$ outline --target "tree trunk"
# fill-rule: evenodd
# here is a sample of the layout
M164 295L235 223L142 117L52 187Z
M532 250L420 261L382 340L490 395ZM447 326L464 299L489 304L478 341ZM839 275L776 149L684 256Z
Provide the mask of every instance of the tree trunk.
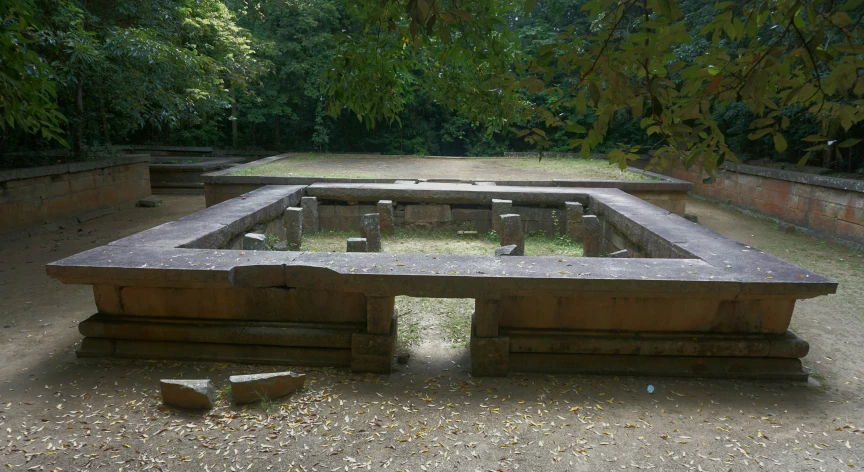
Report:
M107 146L111 146L110 128L108 123L103 100L102 96L98 94L98 104L100 109L100 113L101 117L105 142Z
M83 79L78 77L76 89L76 118L74 126L73 151L74 156L80 159L83 154L83 132L84 120L83 97Z
M280 120L280 116L275 114L274 121L274 135L275 147L277 150L281 149L281 139Z
M237 106L235 93L232 91L231 109L232 123L232 147L236 149L239 143L238 131L237 112Z

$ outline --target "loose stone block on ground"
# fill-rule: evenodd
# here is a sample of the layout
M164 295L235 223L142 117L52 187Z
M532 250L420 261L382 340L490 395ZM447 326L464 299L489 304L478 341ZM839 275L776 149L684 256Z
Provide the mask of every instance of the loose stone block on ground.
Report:
M305 374L299 374L291 372L269 373L232 376L228 378L231 385L232 399L237 404L246 404L265 399L275 399L290 394L304 385L306 378Z
M183 408L194 409L212 409L215 399L215 390L212 383L209 379L192 380L174 379L161 379L160 385L163 402L167 405Z

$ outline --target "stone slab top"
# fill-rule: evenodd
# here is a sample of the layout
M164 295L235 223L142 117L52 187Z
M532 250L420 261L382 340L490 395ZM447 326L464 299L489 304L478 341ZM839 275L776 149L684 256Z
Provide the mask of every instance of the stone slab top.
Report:
M157 157L151 157L150 164L150 168L165 171L191 171L206 172L232 167L245 161L241 158L215 157L201 157L167 156L159 156ZM198 161L191 163L176 164L169 162L177 160L190 161Z
M493 199L511 200L516 204L562 204L566 201L576 201L587 203L588 193L583 187L578 189L555 187L497 186L481 186L469 184L445 183L430 183L423 182L415 184L347 183L317 183L306 187L306 195L315 196L320 200L359 201L377 201L385 199L401 202L445 203L458 204L491 204Z
M788 170L725 162L720 170L724 170L799 183L833 188L855 192L864 193L864 180L857 180L826 176Z
M137 154L135 155L120 156L107 159L88 161L25 168L0 171L0 182L23 179L33 178L51 175L81 172L102 168L133 164L143 162L149 162L151 158L146 154Z
M464 255L231 250L217 249L256 224L278 217L289 206L296 206L305 192L314 196L328 195L332 188L344 193L346 185L317 184L309 187L289 186L264 187L177 220L47 265L47 274L65 283L174 287L290 287L321 288L380 296L402 295L453 298L495 297L503 293L568 294L587 292L650 293L666 297L698 296L807 298L836 292L836 282L737 242L616 189L523 188L450 184L385 185L397 201L416 191L415 201L427 201L436 191L444 201L462 198L491 202L493 197L526 202L582 201L591 212L606 219L629 238L655 247L672 258L637 258L503 257ZM372 201L389 198L391 194L369 193L381 186L353 184L347 190L373 196Z

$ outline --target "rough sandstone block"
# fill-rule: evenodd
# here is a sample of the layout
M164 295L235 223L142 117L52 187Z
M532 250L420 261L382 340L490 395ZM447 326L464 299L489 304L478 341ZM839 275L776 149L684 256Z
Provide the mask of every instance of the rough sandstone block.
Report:
M391 321L391 333L382 335L362 333L353 333L351 340L351 372L366 373L390 373L392 369L392 360L395 354L397 323L395 316Z
M272 373L230 376L229 380L231 384L232 399L237 404L247 404L266 398L273 399L288 395L303 386L306 378L305 374L298 374L291 372Z
M371 334L388 334L391 330L391 320L394 316L395 306L395 297L387 297L367 296L367 332Z
M363 216L361 220L361 234L367 241L367 252L381 252L381 238L380 219L378 213L370 213Z
M405 212L405 217L406 223L430 223L447 222L451 221L450 205L407 205Z
M499 233L501 232L501 215L511 213L512 207L512 200L507 200L493 199L491 207L492 229Z
M525 244L524 237L524 232L520 215L516 214L505 214L500 216L501 226L501 230L499 234L500 240L500 246L504 247L512 245L516 245L516 249L509 255L523 256Z
M296 250L300 248L302 244L302 237L304 228L305 208L290 207L285 210L284 217L286 245L289 250ZM315 219L317 222L317 214Z
M503 337L483 338L472 336L471 341L471 360L472 368L471 375L474 377L502 377L506 376L509 369L509 337Z
M502 246L495 249L495 256L517 256L516 252L518 251L518 246L514 244L515 245Z
M451 217L452 221L489 221L492 213L491 210L481 209L474 209L459 208L451 210Z
M264 234L256 233L248 233L244 235L242 246L244 250L266 250L266 237Z
M584 215L582 218L582 226L584 257L597 257L600 255L601 247L601 234L602 228L598 217L594 215Z
M367 252L367 238L348 238L346 252Z
M385 234L391 234L395 228L395 217L393 204L392 200L382 200L377 203L377 207L379 216L381 232Z
M582 218L584 215L584 208L582 204L577 202L565 202L566 235L571 238L577 240L582 240Z
M475 332L477 337L499 337L500 310L500 300L494 299L487 299L479 298L475 300L475 309L474 318Z
M215 389L209 379L197 380L169 379L160 380L161 393L163 401L166 405L182 408L195 409L212 409L215 397Z
M301 197L301 206L303 214L302 217L302 229L308 233L316 233L320 230L318 204L317 197Z

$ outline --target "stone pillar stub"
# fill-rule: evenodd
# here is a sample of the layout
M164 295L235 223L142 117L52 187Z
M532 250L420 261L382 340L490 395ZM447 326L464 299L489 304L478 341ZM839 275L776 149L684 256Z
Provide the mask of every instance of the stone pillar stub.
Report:
M493 199L491 207L492 211L492 227L499 235L501 231L501 215L511 213L512 209L512 200L507 200Z
M297 250L301 247L302 243L304 212L303 208L294 207L290 207L285 210L284 221L286 237L286 246L288 250Z
M577 202L565 202L566 235L575 240L581 240L582 236L582 218L584 215L584 208L582 204Z
M377 208L379 216L380 230L382 234L391 234L395 228L395 217L393 205L393 200L380 200L377 204Z
M501 301L497 299L493 299L477 298L475 302L474 325L475 323L475 336L485 338L498 337L499 333L500 311L500 305Z
M353 333L351 340L351 354L350 367L353 373L372 373L389 374L392 369L392 361L395 354L396 335L398 321L395 316L391 320L389 334Z
M515 245L516 249L511 251L511 255L524 256L524 231L520 215L516 214L505 214L500 216L501 226L501 230L499 234L500 242L500 246L504 247L511 245Z
M259 233L246 233L243 239L242 246L244 250L266 250L266 235Z
M316 233L320 231L318 204L317 197L301 197L301 207L303 211L303 230L307 233Z
M381 237L380 218L378 213L370 213L362 216L361 223L361 234L367 241L367 252L381 252Z
M367 238L348 238L346 252L367 252Z
M395 308L395 297L391 296L387 297L377 296L367 296L367 311L366 315L367 321L367 333L372 334L388 334L391 330L391 320L394 316Z
M601 230L602 230L599 218L595 215L584 215L582 218L582 225L584 257L599 257L601 249Z

